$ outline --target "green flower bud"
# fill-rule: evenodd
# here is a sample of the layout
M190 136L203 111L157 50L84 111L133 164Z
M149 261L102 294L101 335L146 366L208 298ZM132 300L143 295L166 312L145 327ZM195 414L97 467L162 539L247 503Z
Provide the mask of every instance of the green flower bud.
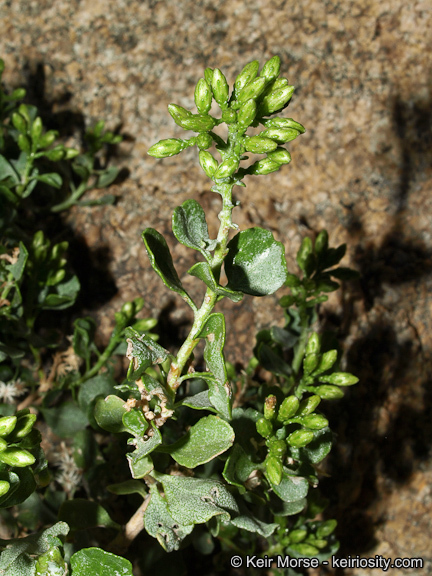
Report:
M76 149L72 148L66 148L65 151L65 159L72 159L79 155L80 153L80 151ZM41 145L40 147L42 147Z
M270 438L268 446L270 453L280 459L283 459L286 453L287 449L287 445L285 441L281 439Z
M9 482L4 480L0 480L0 497L6 495L10 488L10 484Z
M51 131L48 131L40 138L39 143L39 147L42 148L47 148L53 144L57 136L58 136L58 132L53 130L49 130Z
M267 128L272 128L287 129L291 128L296 130L301 133L305 132L304 126L290 118L284 118L277 117L264 120L263 123Z
M202 133L198 135L196 140L196 144L200 150L204 150L212 146L213 141L212 137L207 133Z
M287 441L291 446L299 448L307 445L314 439L314 435L312 431L300 429L291 433L288 437Z
M0 461L8 465L18 467L24 467L29 466L35 463L35 457L31 453L26 450L21 449L16 447L8 447L4 451L0 453Z
M289 541L292 543L299 543L303 541L306 538L307 534L307 530L303 529L297 529L290 532L289 533Z
M52 250L51 251L51 259L53 260L57 260L61 258L68 248L69 244L67 241L63 241L53 246Z
M148 150L148 154L156 158L161 158L170 157L179 153L187 147L187 143L183 140L179 139L165 139L160 141L155 144Z
M278 128L269 128L261 133L264 137L270 138L280 143L286 143L295 139L300 133L299 131L289 128L284 129Z
M36 117L32 124L30 132L31 138L33 142L34 145L38 143L40 138L42 134L43 126L40 116Z
M37 418L36 414L26 414L26 415L19 417L16 426L11 434L8 438L8 442L14 442L25 437L30 433Z
M7 447L8 446L8 442L1 437L0 438L0 452L4 451Z
M222 116L222 121L226 123L227 124L234 124L237 120L237 115L235 111L230 109L227 109L223 111Z
M269 94L264 97L260 104L259 108L259 112L260 116L267 116L276 112L280 110L288 103L292 96L295 89L294 86L287 85L281 87L274 90Z
M13 430L14 429L17 422L17 417L15 416L7 416L0 418L0 437L4 437L9 435Z
M357 377L349 373L343 372L337 372L330 375L320 377L320 381L325 382L339 386L350 386L356 384L359 380Z
M337 399L342 398L344 394L342 390L336 386L330 385L322 385L315 388L315 393L323 399Z
M328 541L324 539L311 539L311 541L310 543L314 546L319 549L322 549L326 547L328 543Z
M17 142L19 147L21 151L28 153L30 153L31 149L31 145L29 140L23 133L19 134Z
M256 103L254 99L250 99L241 105L241 106L237 114L237 120L239 124L244 127L250 126L254 120L256 115Z
M55 271L55 274L51 272L48 276L46 283L47 286L54 286L58 284L65 278L66 272L64 269L62 269Z
M56 162L63 159L65 155L65 150L63 146L60 145L46 152L45 155L50 161Z
M244 141L244 146L246 151L254 153L264 153L273 151L277 148L277 144L273 140L259 136L255 136L251 137L246 137Z
M238 168L239 162L233 158L229 158L221 163L218 168L214 174L213 179L220 179L227 178L233 175Z
M243 103L250 99L256 100L262 93L266 85L266 79L261 77L255 79L244 87L239 94L237 99L239 103Z
M320 359L319 355L315 354L309 354L304 358L303 363L303 369L305 374L309 374L314 371L318 364Z
M310 276L315 268L315 260L313 252L312 243L311 239L309 237L305 237L303 240L299 250L296 257L297 262L302 271L307 275L305 276Z
M320 351L321 346L320 342L320 338L318 334L314 332L310 335L306 348L306 352L305 350L306 355L314 354L318 354Z
M281 164L287 164L292 161L291 160L291 156L289 152L285 149L283 148L277 148L277 149L267 154L267 157L273 161L278 163Z
M257 431L262 437L266 438L270 437L273 433L273 426L270 420L265 419L267 418L261 417L256 423L256 427Z
M128 302L124 303L121 309L121 313L125 316L129 318L132 318L135 313L135 307L133 302Z
M18 88L14 90L10 96L9 99L14 100L19 100L23 99L26 95L26 90L23 88Z
M285 421L292 417L296 414L300 404L299 400L296 396L292 395L284 399L279 409L277 420L281 422Z
M337 359L337 350L331 350L324 353L319 364L317 369L314 371L314 375L317 375L328 370L333 366Z
M12 123L13 125L17 130L23 134L27 134L27 123L25 119L19 113L15 112L12 115Z
M209 178L213 178L213 176L218 167L218 164L216 160L209 152L205 151L199 151L199 161L202 168L205 173Z
M272 395L270 395L265 399L264 406L264 417L269 420L273 420L276 414L276 410L277 400L276 396Z
M291 287L296 287L300 286L301 282L299 278L295 275L290 273L287 276L287 280L285 281L285 285ZM285 301L290 303L286 304L281 304L281 306L285 307L289 307L291 304L291 296L287 296L289 297L282 297Z
M301 557L309 557L316 556L319 552L318 548L310 544L301 542L303 543L293 544L292 544L291 548L292 548L296 551L300 558Z
M208 68L205 69L204 73L204 77L208 85L211 86L213 77L213 69L212 69L208 67Z
M326 230L321 230L323 231L320 231L315 240L315 244L314 249L316 254L319 255L327 251L328 247L328 234Z
M256 59L246 65L240 73L236 78L235 83L235 92L237 96L238 96L242 89L253 81L256 77L258 73L259 67L259 63Z
M211 84L213 95L215 99L218 104L222 109L226 108L227 103L229 94L229 89L228 84L225 77L221 71L217 68L213 70L213 76Z
M206 132L210 130L215 126L216 122L211 116L207 115L200 115L196 114L184 119L177 123L184 129L187 130L191 130L197 132Z
M315 535L319 538L325 538L329 536L329 535L333 533L337 526L337 521L334 519L323 521L317 530Z
M260 74L261 77L265 77L269 81L276 79L279 74L280 70L280 58L276 55L266 62L261 71Z
M329 423L327 419L323 416L319 414L309 414L302 419L302 424L307 428L314 430L319 430L327 427Z
M316 394L304 399L300 404L297 413L298 416L305 416L313 412L317 407L320 404L321 398Z
M281 166L279 163L275 162L268 158L265 158L251 165L248 170L248 173L258 175L265 175L278 170Z
M23 104L21 104L18 109L19 114L20 114L24 117L27 122L28 126L30 124L31 120L29 112L27 105Z
M212 101L212 92L209 86L204 78L201 78L198 82L196 86L194 96L195 104L199 113L206 114L210 110Z
M283 467L281 459L271 454L266 457L265 462L265 470L269 480L273 485L279 485L282 479Z
M174 104L169 104L168 106L168 110L173 119L174 119L175 123L182 127L182 121L192 116L191 112L190 112L182 107Z

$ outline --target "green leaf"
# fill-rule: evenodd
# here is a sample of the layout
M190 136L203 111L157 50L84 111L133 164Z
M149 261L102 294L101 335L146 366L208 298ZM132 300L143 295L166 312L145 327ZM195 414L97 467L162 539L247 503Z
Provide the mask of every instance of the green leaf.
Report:
M60 547L62 543L58 536L66 536L69 531L68 525L64 522L59 522L49 528L26 537L6 540L0 540L0 546L5 548L1 554L0 559L0 574L7 576L31 576L35 570L35 560L30 558L30 556L39 556L47 552L55 546Z
M253 516L250 512L239 516L231 520L231 523L239 528L255 533L259 534L265 538L269 538L270 535L273 534L276 529L279 528L279 524L275 523L266 523Z
M216 387L211 375L204 377L209 385L209 399L218 411L226 418L231 419L232 395L232 391L228 381L223 350L225 339L225 320L222 313L213 313L208 318L203 328L197 337L206 339L204 354L204 359L207 365L217 382Z
M179 523L183 525L198 524L206 522L211 518L219 515L224 519L228 521L232 515L237 516L239 510L234 498L221 481L210 479L205 479L166 475L153 473L156 479L162 483L167 501L169 510L173 518Z
M208 258L208 246L210 242L207 224L204 210L196 200L190 199L182 203L182 205L176 208L173 214L172 221L172 228L175 236L179 242L188 247L201 252L205 258Z
M194 468L199 465L206 463L223 453L231 447L234 441L235 436L232 428L228 423L214 415L201 418L194 426L193 425L185 435L172 445L164 447L163 451L169 453L177 463L188 468Z
M20 179L17 173L14 168L4 156L0 155L0 182L9 178L13 184L19 184Z
M147 490L145 484L139 480L135 480L131 479L123 482L114 484L107 486L108 491L114 494L118 495L122 495L139 494L145 499L147 495Z
M346 267L340 267L333 270L330 270L329 273L332 276L340 280L345 281L355 280L359 278L361 274L357 271Z
M72 341L73 348L75 353L82 358L89 359L92 352L91 345L93 342L95 333L96 325L95 321L90 317L86 317L84 318L79 318L74 321L74 331Z
M126 355L130 362L127 376L129 380L136 380L142 376L147 368L156 364L161 364L167 359L169 355L168 351L158 344L147 334L140 334L130 327L128 327L125 332L128 344L127 354Z
M81 498L74 499L65 501L60 508L58 517L69 525L72 530L82 530L102 526L102 527L120 529L119 525L111 519L107 511L99 504L93 501Z
M284 254L284 248L283 244L274 240L273 235L268 231L257 227L239 232L228 244L229 252L225 262L225 269L228 280L228 287L251 295L260 296L271 294L280 288L286 280L288 272Z
M237 442L233 447L233 448L225 464L223 476L228 483L237 486L241 494L245 493L246 490L244 484L247 480L253 471L257 469L257 465L253 463L249 457Z
M127 457L133 478L139 479L145 476L153 469L153 465L152 460L147 456L162 443L162 437L159 429L152 425L152 436L148 434L145 436L128 439L128 444L134 445L136 448L133 452L127 455Z
M235 291L225 287L219 286L216 281L210 266L207 262L198 262L188 270L189 274L200 279L216 294L221 297L227 297L235 302L239 302L243 298L243 294L241 292Z
M276 516L290 516L298 514L304 510L307 504L307 499L305 498L300 499L300 500L292 502L286 502L279 499L274 499L271 503L271 512Z
M110 395L103 399L101 398L96 401L94 412L94 416L97 423L103 429L113 433L118 433L123 432L126 430L123 424L122 419L123 414L126 412L125 401L115 395Z
M62 183L62 179L60 175L56 173L44 173L46 174L39 175L36 177L36 181L37 180L58 189L61 187Z
M215 411L214 407L210 401L209 396L209 390L205 390L192 396L190 396L182 400L179 404L180 405L189 407L193 409L202 410L208 410Z
M302 477L291 475L289 469L284 468L282 479L279 485L275 485L270 483L273 490L277 496L286 502L294 502L306 497L309 485L306 479Z
M194 525L183 525L173 518L169 510L168 505L166 500L159 492L156 485L150 486L151 499L144 516L144 523L146 531L152 536L156 538L165 551L170 552L178 550L183 539L192 532Z
M313 431L314 439L306 446L302 448L298 448L290 447L290 451L293 458L302 462L308 462L312 464L317 464L323 460L327 456L331 449L332 445L332 433L329 427Z
M73 305L80 289L80 284L77 276L73 276L69 279L55 286L57 293L48 294L41 307L46 310L51 309L60 310L65 309Z
M83 549L77 552L71 557L72 575L73 576L133 576L132 565L127 559L94 547Z
M7 270L11 273L15 281L19 281L21 279L27 260L28 256L28 252L25 245L21 241L19 244L19 253L17 261L13 264L9 264L5 266Z
M106 169L103 173L99 175L96 186L96 188L103 188L107 187L114 182L118 175L120 170L118 167L113 166Z
M27 468L16 468L0 472L0 479L9 482L10 486L9 490L0 499L0 508L7 508L23 503L36 489L36 483L32 469L25 467Z
M114 387L116 383L111 374L107 372L90 379L81 384L78 395L78 403L83 413L85 413L91 425L93 426L97 424L94 418L94 410L95 404L98 398L104 398L115 392Z
M131 472L133 479L139 479L143 478L149 474L154 468L153 462L150 456L146 456L134 458L132 454L128 459Z
M173 291L177 292L195 311L196 307L189 295L185 292L174 266L172 257L167 244L163 236L153 228L147 228L142 234L142 236L152 267L161 278L166 286Z
M88 421L87 417L77 405L70 402L66 402L54 408L41 408L41 411L48 425L54 433L62 438L72 437L79 431L84 429L88 425Z

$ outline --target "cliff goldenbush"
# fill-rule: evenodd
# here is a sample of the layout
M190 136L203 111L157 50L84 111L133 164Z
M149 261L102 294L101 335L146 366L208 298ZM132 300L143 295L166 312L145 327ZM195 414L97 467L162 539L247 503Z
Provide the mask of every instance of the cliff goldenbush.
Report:
M325 560L337 551L336 520L321 519L327 501L318 493L319 465L331 450L333 438L325 412L326 402L342 398L344 388L358 382L354 375L340 370L341 352L334 335L319 334L317 309L342 282L356 277L355 271L338 266L345 253L345 245L331 249L326 230L304 239L297 254L298 272L288 271L283 244L266 229L255 227L239 231L233 219L233 187L245 187L244 178L277 172L292 160L285 145L306 131L298 121L280 115L288 105L295 89L280 74L280 59L275 55L259 70L258 60L248 63L236 78L231 90L221 70L207 68L194 91L196 114L172 103L167 109L177 125L195 136L162 140L150 147L149 155L162 159L196 146L201 167L213 183L211 190L221 198L217 238L210 238L205 211L195 199L188 199L173 211L172 230L178 242L199 254L200 260L187 271L202 288L202 301L197 303L186 290L178 274L166 240L156 229L146 228L141 235L152 267L168 289L178 294L194 315L188 336L178 350L167 350L158 343L156 319L137 317L144 304L142 297L127 303L115 315L112 336L102 352L95 344L96 324L91 317L75 318L71 336L44 325L47 312L60 314L73 305L80 291L80 282L68 262L68 241L50 237L50 218L76 204L92 204L80 198L91 188L110 186L119 170L101 161L105 147L119 143L122 137L106 131L102 121L86 133L84 151L62 145L55 130L46 130L35 107L21 103L25 91L0 92L0 398L0 508L11 539L1 541L0 574L132 575L131 559L144 575L153 570L170 573L163 551L176 554L178 575L193 558L206 558L229 572L229 557L251 554ZM253 359L237 358L244 368L239 374L225 359L226 319L217 306L225 297L237 303L246 295L262 298L284 287L290 290L278 301L286 324L267 328L257 333ZM47 458L41 448L41 431L57 443L56 451ZM130 364L126 375L121 374L115 358L125 354ZM135 549L134 542L146 538L145 552ZM114 197L108 194L99 203L113 203Z

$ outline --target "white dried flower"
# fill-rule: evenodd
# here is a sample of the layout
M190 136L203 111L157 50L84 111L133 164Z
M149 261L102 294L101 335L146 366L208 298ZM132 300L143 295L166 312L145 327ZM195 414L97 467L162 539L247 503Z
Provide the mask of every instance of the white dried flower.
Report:
M27 392L27 389L22 381L18 377L18 379L7 382L0 381L0 401L5 403L14 404L17 398L18 398Z

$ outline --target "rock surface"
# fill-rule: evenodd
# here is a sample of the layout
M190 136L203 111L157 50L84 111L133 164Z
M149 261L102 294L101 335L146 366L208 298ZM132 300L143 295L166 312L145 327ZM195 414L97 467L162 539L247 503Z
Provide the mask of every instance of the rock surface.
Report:
M191 109L194 87L206 66L221 68L231 83L244 64L280 54L283 73L297 88L288 113L307 127L307 133L290 145L293 164L264 179L253 178L237 193L244 209L234 217L241 227L266 226L285 244L291 269L302 237L328 228L333 246L346 241L349 250L344 263L359 269L363 278L321 309L323 325L337 329L345 342L348 369L360 376L360 382L334 410L331 423L338 431L338 447L328 466L333 476L327 483L333 510L339 520L343 556L424 557L426 566L417 574L432 574L432 559L428 538L432 505L430 493L431 382L432 242L432 105L431 44L432 6L427 0L409 3L398 0L346 0L337 4L329 1L240 0L165 0L0 0L0 54L7 64L3 79L8 87L27 86L31 98L73 143L81 128L103 118L109 127L127 136L113 162L130 170L129 178L113 188L120 200L115 207L75 208L64 221L80 238L90 265L98 267L108 280L100 289L104 304L97 313L105 331L110 329L112 314L124 301L142 294L146 299L146 314L160 316L161 325L177 332L166 336L173 344L183 335L191 318L180 302L165 290L150 267L139 234L149 225L168 236L176 264L183 275L192 264L191 255L174 244L169 224L173 209L188 197L197 198L216 219L219 205L191 152L159 162L145 155L148 149L158 139L181 135L165 109L171 101ZM237 318L238 325L227 340L227 359L241 363L250 356L253 344L253 327L281 321L276 298L246 299L239 305L223 304L229 319ZM353 569L334 573L358 576L379 574L372 570ZM404 570L390 570L387 574L405 574Z

